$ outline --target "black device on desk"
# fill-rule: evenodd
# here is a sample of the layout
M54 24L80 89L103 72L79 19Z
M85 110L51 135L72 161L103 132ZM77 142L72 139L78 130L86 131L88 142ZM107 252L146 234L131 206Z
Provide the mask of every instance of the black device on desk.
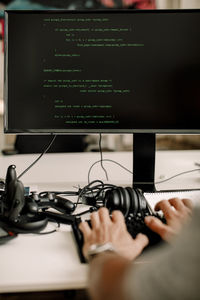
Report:
M80 134L101 133L134 134L133 171L133 190L140 189L144 192L155 191L154 177L155 161L155 143L156 133L186 134L200 134L199 114L200 106L199 96L200 76L200 10L161 10L137 11L131 10L79 11L54 11L5 11L5 133L48 134Z
M39 213L32 209L32 212L29 203L28 198L25 194L25 190L22 182L17 179L16 170L16 165L10 165L7 170L5 182L5 189L1 191L0 202L0 222L4 231L19 233L22 232L38 232L46 227L48 221L47 217ZM10 237L15 236L11 234Z
M38 195L36 192L26 193L23 183L17 179L16 169L16 165L10 165L7 170L6 179L0 194L0 244L4 243L17 235L17 233L38 233L44 229L49 221L54 221L58 223L72 224L76 218L70 214L74 212L76 207L74 203L66 198L62 197L63 192L42 192ZM67 195L78 195L78 192L69 191ZM56 210L57 212L46 211L50 208Z
M149 246L154 246L161 242L162 240L159 235L149 229L144 222L144 218L149 215L157 217L165 223L165 218L156 213L153 213L146 200L141 190L137 189L133 189L129 187L124 188L115 186L107 188L105 184L105 188L103 187L95 194L91 189L91 193L86 195L82 197L82 203L92 205L98 209L103 206L108 208L112 219L112 211L116 210L120 210L123 214L125 218L126 227L131 236L135 238L138 233L142 233L147 235L149 240ZM83 264L86 262L82 252L83 242L83 235L79 229L79 225L81 221L81 217L77 217L72 224L72 228L75 239L80 260ZM87 219L88 224L91 226L90 219Z

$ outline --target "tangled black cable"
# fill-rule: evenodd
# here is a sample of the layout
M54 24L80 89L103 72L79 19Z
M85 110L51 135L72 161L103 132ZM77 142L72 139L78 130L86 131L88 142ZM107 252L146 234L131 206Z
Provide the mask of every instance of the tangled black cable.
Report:
M103 196L106 190L113 188L117 187L116 186L111 184L104 184L103 181L99 180L94 180L80 190L77 201L75 205L77 206L78 205L81 198L85 198L89 197L94 199L95 203L98 199L99 205L103 200Z

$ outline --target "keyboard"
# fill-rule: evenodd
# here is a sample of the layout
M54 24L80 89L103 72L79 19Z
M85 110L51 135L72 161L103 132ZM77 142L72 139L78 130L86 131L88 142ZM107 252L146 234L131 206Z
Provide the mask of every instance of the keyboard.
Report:
M155 204L161 200L173 198L177 197L180 198L187 198L192 200L194 206L200 205L200 190L185 190L180 191L163 191L151 193L144 193L144 195L153 212ZM135 215L131 213L125 220L126 226L128 231L134 239L139 232L143 233L147 235L149 239L149 245L147 248L154 246L162 242L160 236L153 232L145 225L144 221L144 217L139 214ZM81 232L78 227L81 221L81 218L76 218L72 225L72 228L80 260L83 264L86 262L84 257L82 253L83 241L83 236ZM155 215L159 218L164 222L166 221L158 215ZM87 220L88 224L91 225L89 220Z
M139 214L135 215L131 214L125 219L126 226L128 231L133 238L135 238L138 233L142 233L147 235L149 239L149 244L147 248L154 246L162 242L162 240L159 235L152 231L145 225L144 221L144 217ZM82 220L78 217L72 225L72 228L74 236L76 243L77 249L81 263L86 263L86 261L83 255L82 250L84 240L81 232L78 227L81 221ZM86 223L87 221L90 227L92 225L91 224L90 220L86 220ZM164 218L157 216L158 217L164 222L165 222Z

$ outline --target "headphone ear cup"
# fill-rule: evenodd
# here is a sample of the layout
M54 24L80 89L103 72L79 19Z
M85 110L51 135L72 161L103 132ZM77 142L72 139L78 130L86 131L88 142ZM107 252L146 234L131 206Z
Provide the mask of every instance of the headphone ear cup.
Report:
M119 210L121 210L124 215L125 219L127 217L130 210L130 203L131 205L129 193L127 192L126 188L118 187L118 189L121 194L121 204Z
M106 191L104 200L104 204L109 210L111 212L114 210L119 210L124 214L125 218L127 217L130 212L134 214L136 214L145 210L147 206L145 197L143 195L139 190L128 187L122 188L124 187L117 187Z
M134 189L130 187L126 187L126 189L129 195L130 199L130 208L131 212L134 212L132 213L137 214L139 209L139 204L138 195Z
M110 213L111 212L114 210L119 210L123 213L125 217L128 215L130 208L130 197L126 189L125 189L121 187L118 187L111 190L106 191L104 201L105 206L109 209Z
M119 208L121 204L121 200L120 195L117 189L118 188L114 188L110 190L107 190L105 194L104 203L105 207L109 209L110 213L111 212L114 210L119 210Z
M147 204L146 200L144 196L140 190L136 189L135 191L137 194L138 199L139 209L141 212L145 210L146 210L147 206Z

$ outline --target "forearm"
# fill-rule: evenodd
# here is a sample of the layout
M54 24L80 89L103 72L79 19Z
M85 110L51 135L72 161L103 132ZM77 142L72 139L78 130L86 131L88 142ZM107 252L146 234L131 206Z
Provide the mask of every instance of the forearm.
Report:
M125 297L123 287L123 282L124 276L127 270L130 265L130 260L124 258L116 254L112 253L105 253L95 257L90 264L89 279L89 290L92 300L126 300Z
M135 239L128 233L124 219L124 217L120 211L113 211L111 220L109 212L106 208L102 207L98 211L91 214L91 219L92 229L86 222L82 222L79 226L80 230L83 232L84 238L83 253L85 257L90 259L92 256L92 261L90 262L89 283L89 290L93 300L126 300L125 293L123 289L124 276L130 265L132 260L139 256L148 243L148 238L142 234L138 234Z

